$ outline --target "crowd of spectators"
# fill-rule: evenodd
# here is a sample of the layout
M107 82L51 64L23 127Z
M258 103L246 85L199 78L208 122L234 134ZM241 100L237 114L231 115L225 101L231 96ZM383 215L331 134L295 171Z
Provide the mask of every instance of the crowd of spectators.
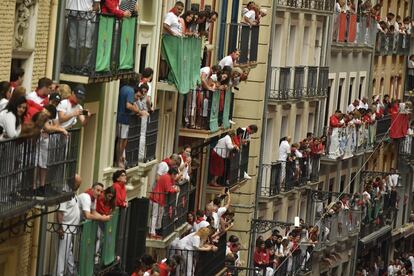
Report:
M410 276L413 275L414 261L414 252L403 252L397 254L394 259L389 261L388 264L385 262L381 256L377 256L373 262L362 262L357 268L356 275L359 276L371 275L378 276L386 275L391 276L401 276L406 275Z

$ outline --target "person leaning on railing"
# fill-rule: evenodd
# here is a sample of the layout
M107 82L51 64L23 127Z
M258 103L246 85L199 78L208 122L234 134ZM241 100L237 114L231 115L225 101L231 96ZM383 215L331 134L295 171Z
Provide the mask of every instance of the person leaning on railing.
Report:
M19 96L21 97L9 101L4 110L0 112L0 140L9 139L15 138L19 136L21 132L23 121L25 115L27 110L27 102L25 96Z
M101 0L101 12L104 14L112 14L119 18L121 18L125 17L127 18L132 16L130 15L132 15L130 10L121 10L119 7L119 0Z
M101 221L105 222L111 220L111 215L103 215L99 214L96 210L96 203L97 199L103 191L104 185L98 182L97 182L92 185L92 187L87 190L83 193L78 196L79 202L78 202L81 212L81 216L82 220L90 220Z
M165 15L163 23L163 32L170 35L177 36L181 37L183 33L182 32L182 28L179 19L179 17L183 11L184 7L184 3L180 1L177 1L172 9Z

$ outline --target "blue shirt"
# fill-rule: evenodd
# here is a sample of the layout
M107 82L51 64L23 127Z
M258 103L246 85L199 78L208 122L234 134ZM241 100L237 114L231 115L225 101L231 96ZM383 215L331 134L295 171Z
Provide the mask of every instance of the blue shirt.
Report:
M117 123L128 125L129 125L129 116L130 116L132 112L128 109L126 107L127 102L131 103L132 105L134 102L134 95L135 93L134 88L128 85L125 85L120 89L118 101L117 118Z

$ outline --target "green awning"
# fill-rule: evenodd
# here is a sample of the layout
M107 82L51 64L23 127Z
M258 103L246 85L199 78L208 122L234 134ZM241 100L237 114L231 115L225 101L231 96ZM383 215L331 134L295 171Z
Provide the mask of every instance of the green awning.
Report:
M168 35L163 35L162 42L162 56L168 64L170 71L168 78L170 82L174 83L180 94L187 94L190 90L195 88L200 81L201 53L201 39L193 37L179 37Z

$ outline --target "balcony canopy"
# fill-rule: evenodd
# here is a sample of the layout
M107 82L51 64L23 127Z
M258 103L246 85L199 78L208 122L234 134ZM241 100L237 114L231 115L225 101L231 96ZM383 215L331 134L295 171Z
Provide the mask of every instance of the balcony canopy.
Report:
M168 35L164 35L162 39L162 56L167 63L170 69L168 77L168 81L174 83L179 93L183 94L187 94L190 90L195 89L200 79L201 55L201 39L193 37L179 37Z

